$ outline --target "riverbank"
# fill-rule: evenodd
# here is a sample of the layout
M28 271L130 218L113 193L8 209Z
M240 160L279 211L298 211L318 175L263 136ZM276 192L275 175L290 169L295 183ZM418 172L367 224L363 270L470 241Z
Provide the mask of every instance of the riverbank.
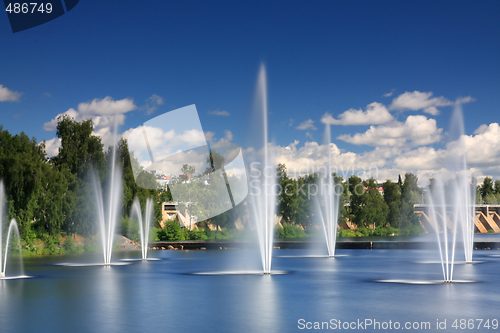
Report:
M336 241L336 249L409 249L433 249L438 247L437 242L428 237L424 239L413 239L403 240L399 239L391 240L386 237L379 239L373 239L377 237L372 237L368 239L340 239ZM150 242L148 248L159 250L216 250L243 249L258 248L257 242L246 240L194 240L192 241L172 241ZM288 240L276 239L273 244L274 248L279 249L302 249L317 248L320 241L312 239ZM474 243L474 249L479 250L487 250L500 249L500 239L486 238L478 238ZM462 243L457 242L456 249L462 249Z

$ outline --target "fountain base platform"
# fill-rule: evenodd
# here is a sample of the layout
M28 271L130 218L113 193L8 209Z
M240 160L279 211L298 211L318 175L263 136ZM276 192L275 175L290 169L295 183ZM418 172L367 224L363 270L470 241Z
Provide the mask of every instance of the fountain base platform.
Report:
M103 266L119 266L130 265L130 262L115 262L107 264L101 263L61 263L55 264L56 266L73 267L84 267Z
M19 276L14 276L0 277L0 280L10 280L27 279L34 278L34 276L21 275Z
M463 265L480 264L485 262L483 261L474 261L470 262L462 261L456 261L455 260L454 265ZM417 261L414 263L423 264L442 264L442 262L440 261Z
M273 257L280 258L332 258L347 257L351 255L336 255L332 256L326 255L299 255L295 256L289 255L291 256L275 256Z
M457 284L470 283L474 283L477 281L467 280L454 280L450 281L440 280L417 280L397 279L390 279L386 280L376 280L373 282L384 283L409 284L418 285L426 285L447 284Z
M200 272L190 273L193 275L217 276L222 275L281 275L290 274L290 271L276 270L271 270L271 272L257 271L222 271L204 272Z

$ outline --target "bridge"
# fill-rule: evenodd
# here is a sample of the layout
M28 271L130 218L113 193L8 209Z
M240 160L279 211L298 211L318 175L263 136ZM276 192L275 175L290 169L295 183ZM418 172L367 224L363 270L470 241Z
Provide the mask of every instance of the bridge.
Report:
M474 224L475 226L474 231L477 233L487 233L489 232L500 233L500 204L475 204ZM428 233L443 232L442 227L435 223L430 217L428 204L415 204L414 207L415 212L420 216L420 221L423 227L424 227ZM446 227L451 233L453 230L453 226L451 219L454 213L452 205L445 205L446 217ZM443 217L440 212L443 207L437 206L441 208L436 209L436 213L441 219Z

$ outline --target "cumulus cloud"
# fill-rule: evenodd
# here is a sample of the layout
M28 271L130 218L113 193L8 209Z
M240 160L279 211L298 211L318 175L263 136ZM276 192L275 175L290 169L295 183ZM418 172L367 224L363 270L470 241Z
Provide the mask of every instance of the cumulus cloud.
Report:
M287 167L288 174L292 177L297 177L316 172L321 172L328 163L328 150L331 150L333 171L346 179L353 174L357 175L364 179L372 177L381 182L389 179L396 181L399 174L403 175L408 172L418 175L420 186L427 186L430 178L441 177L445 179L453 177L458 173L458 161L465 152L467 159L468 175L482 179L486 175L492 177L500 177L500 125L496 123L482 125L471 135L465 135L439 149L434 147L412 145L412 140L423 142L429 141L427 137L441 136L443 130L435 128L435 120L420 116L409 116L406 122L390 124L396 128L396 132L403 133L400 137L391 137L389 143L395 142L395 145L384 145L384 138L374 135L370 138L375 142L379 141L381 144L368 151L358 153L342 150L334 143L326 144L319 144L315 142L306 142L301 146L298 140L284 146L269 144L270 150L274 152L275 163L284 163ZM262 150L258 151L252 148L245 150L246 157L250 160L262 159ZM424 131L428 127L427 135L418 138L418 131ZM414 122L418 130L407 132ZM374 128L384 128L389 126L371 127Z
M12 91L8 88L0 84L0 102L6 102L4 101L15 102L19 102L22 93L14 91Z
M388 93L383 94L383 97L389 97L393 95L395 89L393 89Z
M462 138L462 148L464 145L467 155L467 160L469 164L482 167L491 166L496 166L500 165L500 127L498 123L492 123L488 125L483 124L473 133L476 135L464 136ZM455 142L448 145L448 150L460 149L459 143Z
M78 112L85 114L108 115L112 115L125 113L130 111L136 109L133 99L126 98L121 100L113 100L113 97L108 96L103 99L95 99L90 102L86 102L78 104Z
M454 105L464 104L472 102L476 100L476 99L470 96L465 96L467 97L460 97L455 100Z
M140 108L143 110L146 112L147 115L153 114L152 113L157 110L158 106L163 105L165 100L161 97L155 94L152 95L152 96L147 99L146 100L146 104Z
M67 115L73 118L77 121L80 121L88 119L92 119L96 130L106 127L114 125L116 119L118 125L122 125L124 123L125 117L124 113L131 111L137 108L132 99L127 98L120 100L114 100L108 96L103 99L95 99L91 102L79 103L77 109L71 108L65 112L57 115L55 118L50 121L45 123L43 127L47 131L52 131L56 129L59 116Z
M389 122L394 119L387 109L383 104L377 102L373 102L367 106L366 111L353 109L349 109L338 116L338 119L333 118L330 114L326 114L322 117L321 121L325 124L338 125L362 125L383 124Z
M232 141L233 139L233 135L231 131L229 130L225 130L224 132L225 136L224 134L224 140L228 141Z
M409 116L404 123L395 121L386 125L372 126L364 133L357 133L353 136L345 134L338 137L340 140L357 145L382 146L419 146L431 144L440 141L442 137L442 129L436 127L436 119L429 119L421 114L414 116Z
M391 110L399 109L400 110L412 110L414 111L423 109L423 111L432 115L437 115L440 113L437 107L453 105L451 101L442 96L440 97L432 97L433 93L431 92L425 92L416 91L412 92L406 92L393 99L393 100L389 108Z
M316 130L316 127L314 126L314 122L312 119L308 119L297 126L296 129L303 130Z
M209 111L208 113L212 115L219 116L230 116L230 113L226 111L220 110L215 110L213 111Z
M45 149L47 157L52 157L58 155L59 151L59 149L61 146L61 139L59 138L55 138L48 140L44 141L45 143Z

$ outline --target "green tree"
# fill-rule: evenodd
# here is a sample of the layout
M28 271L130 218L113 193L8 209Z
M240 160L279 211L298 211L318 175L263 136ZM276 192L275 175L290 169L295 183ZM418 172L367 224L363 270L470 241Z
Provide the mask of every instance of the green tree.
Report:
M384 200L388 206L389 212L387 217L387 221L391 227L398 228L399 226L400 217L401 195L401 189L398 183L394 183L389 180L387 180L382 186L384 190Z
M361 217L365 226L372 224L374 229L378 226L385 226L386 219L388 214L388 207L378 189L378 185L374 179L371 178L363 182L367 189L365 193L361 196L364 202L364 204Z
M76 176L69 185L69 190L74 194L74 200L71 201L71 215L68 219L68 232L72 233L76 232L84 236L95 235L97 231L97 226L95 222L95 203L88 199L96 197L93 193L91 184L94 171L97 173L98 182L104 179L105 167L105 157L101 140L98 136L93 135L93 124L91 119L78 122L66 115L58 117L57 131L56 136L61 139L61 145L58 155L52 159L53 163L62 172L67 171Z
M485 178L482 185L480 187L480 191L483 201L488 202L486 199L487 196L491 197L492 194L493 196L494 191L492 178L489 177L485 177Z
M401 195L400 218L400 235L416 235L421 234L423 230L420 224L419 218L414 209L414 203L419 200L419 196L421 196L420 191L417 185L418 179L416 175L409 173L405 174L405 180L401 188Z
M140 164L133 154L131 156L128 146L128 142L124 139L120 139L117 146L117 162L122 170L123 178L123 203L122 216L127 217L129 216L134 198L137 197L143 209L145 208L147 198L151 198L155 204L155 225L157 225L161 219L161 204L158 198L158 191L156 188L156 180L153 174L146 172L141 172L135 180L132 165L135 164ZM111 163L112 155L112 147L109 148L105 158L108 165ZM122 230L122 232L126 232L126 230Z
M39 201L41 190L43 171L43 166L45 163L45 154L43 145L38 145L35 138L31 139L24 133L13 136L0 125L0 176L3 180L7 197L10 218L15 218L18 222L22 239L28 239L32 228L32 221L34 221L36 213L39 208Z
M357 176L351 175L348 181L349 198L350 202L349 211L349 217L352 222L361 227L362 221L362 213L364 202L362 197L365 192L364 186L361 179Z
M500 194L500 180L496 180L495 182L494 180L494 193L496 194Z
M206 169L204 173L205 174L211 173L223 168L225 164L225 158L221 155L215 150L214 149L210 149L210 151L209 155L206 160L206 163L209 165ZM194 169L193 172L191 173L194 173Z
M307 178L300 178L296 180L288 177L286 170L286 166L283 164L278 164L276 171L280 191L278 194L278 211L282 218L283 222L296 224L300 224L306 227L310 224L309 212L310 204L307 195L308 195Z

